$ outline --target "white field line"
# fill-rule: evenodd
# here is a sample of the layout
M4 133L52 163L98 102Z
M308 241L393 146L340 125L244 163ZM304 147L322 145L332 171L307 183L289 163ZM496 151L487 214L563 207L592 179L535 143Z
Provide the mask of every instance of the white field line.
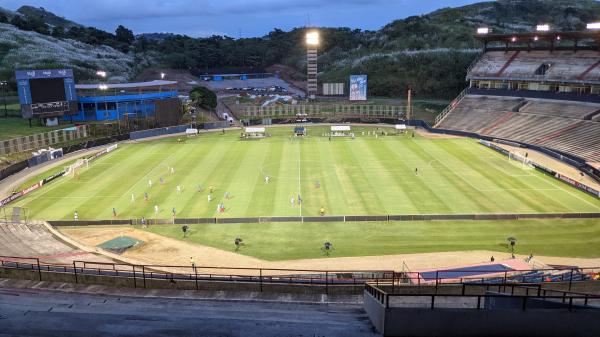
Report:
M298 195L301 199L302 196L301 191L301 142L298 142L299 146L298 144ZM302 216L302 210L303 202L299 202L300 216Z
M593 207L593 208L600 209L600 207L596 205L595 205L572 192L563 188L559 185L551 181L548 182L548 183L554 186L558 189L563 191L576 198L580 200ZM537 178L542 179L542 177L536 175Z
M169 167L165 162L175 155L179 151L174 151L168 156L146 173L143 177L138 179L138 181L133 184L128 190L123 193L123 197L128 195L134 190L137 185L141 183L143 184L147 184L146 178L156 170L165 166L167 167L167 171ZM152 185L155 185L154 181ZM167 172L167 174L171 173Z

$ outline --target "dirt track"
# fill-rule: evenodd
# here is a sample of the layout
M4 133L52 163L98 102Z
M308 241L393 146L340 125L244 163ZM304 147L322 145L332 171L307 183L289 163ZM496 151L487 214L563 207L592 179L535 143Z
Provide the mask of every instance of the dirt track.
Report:
M87 227L83 228L63 227L59 231L86 245L94 246L122 235L130 236L145 242L142 247L130 250L123 254L124 257L146 264L177 265L188 265L192 256L197 265L239 268L310 269L336 271L351 270L392 270L399 271L403 270L404 263L411 271L418 270L463 266L480 263L488 262L491 256L495 257L497 261L507 260L511 258L510 254L506 253L486 251L474 251L431 253L391 255L381 256L348 257L278 261L268 261L214 248L173 239L129 227ZM600 266L600 258L591 259L536 256L537 260L547 264L568 265L575 265L585 267ZM223 273L232 272L224 269Z

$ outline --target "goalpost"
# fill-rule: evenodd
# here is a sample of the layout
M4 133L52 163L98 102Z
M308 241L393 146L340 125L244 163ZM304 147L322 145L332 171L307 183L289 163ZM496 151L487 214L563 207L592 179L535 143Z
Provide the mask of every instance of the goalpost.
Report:
M73 178L78 176L84 168L89 168L90 159L79 159L73 164L66 167L65 168L65 175Z
M518 165L520 165L525 169L534 169L534 166L532 165L532 161L530 160L524 155L518 152L509 152L508 159L509 157L509 162L514 163Z

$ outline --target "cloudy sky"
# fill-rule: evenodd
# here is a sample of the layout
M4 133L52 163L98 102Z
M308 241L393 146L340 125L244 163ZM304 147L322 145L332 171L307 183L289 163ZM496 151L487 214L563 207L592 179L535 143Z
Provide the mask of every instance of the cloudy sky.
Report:
M56 14L86 25L112 31L121 23L137 33L168 32L186 34L192 36L205 36L213 34L224 34L235 37L242 36L247 37L264 35L274 28L290 29L307 25L345 27L375 30L395 19L404 18L408 16L424 14L443 7L453 7L478 2L473 0L279 0L25 0L1 0L0 6L14 11L23 5L42 7Z

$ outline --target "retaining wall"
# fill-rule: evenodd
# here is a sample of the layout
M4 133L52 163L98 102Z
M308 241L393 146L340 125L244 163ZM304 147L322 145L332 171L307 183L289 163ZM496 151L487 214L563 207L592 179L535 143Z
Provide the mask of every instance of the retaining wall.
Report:
M362 222L378 221L380 222L397 221L427 221L460 220L482 221L495 220L551 219L591 219L600 218L600 213L542 213L538 214L442 214L398 215L359 215L337 216L278 217L247 217L225 218L202 218L146 219L146 225L166 225L173 224L177 225L190 224L213 224L217 223L226 224L255 223L288 222ZM113 225L141 225L141 219L126 219L118 220L90 220L68 221L59 220L55 221L47 221L51 226L90 226Z

